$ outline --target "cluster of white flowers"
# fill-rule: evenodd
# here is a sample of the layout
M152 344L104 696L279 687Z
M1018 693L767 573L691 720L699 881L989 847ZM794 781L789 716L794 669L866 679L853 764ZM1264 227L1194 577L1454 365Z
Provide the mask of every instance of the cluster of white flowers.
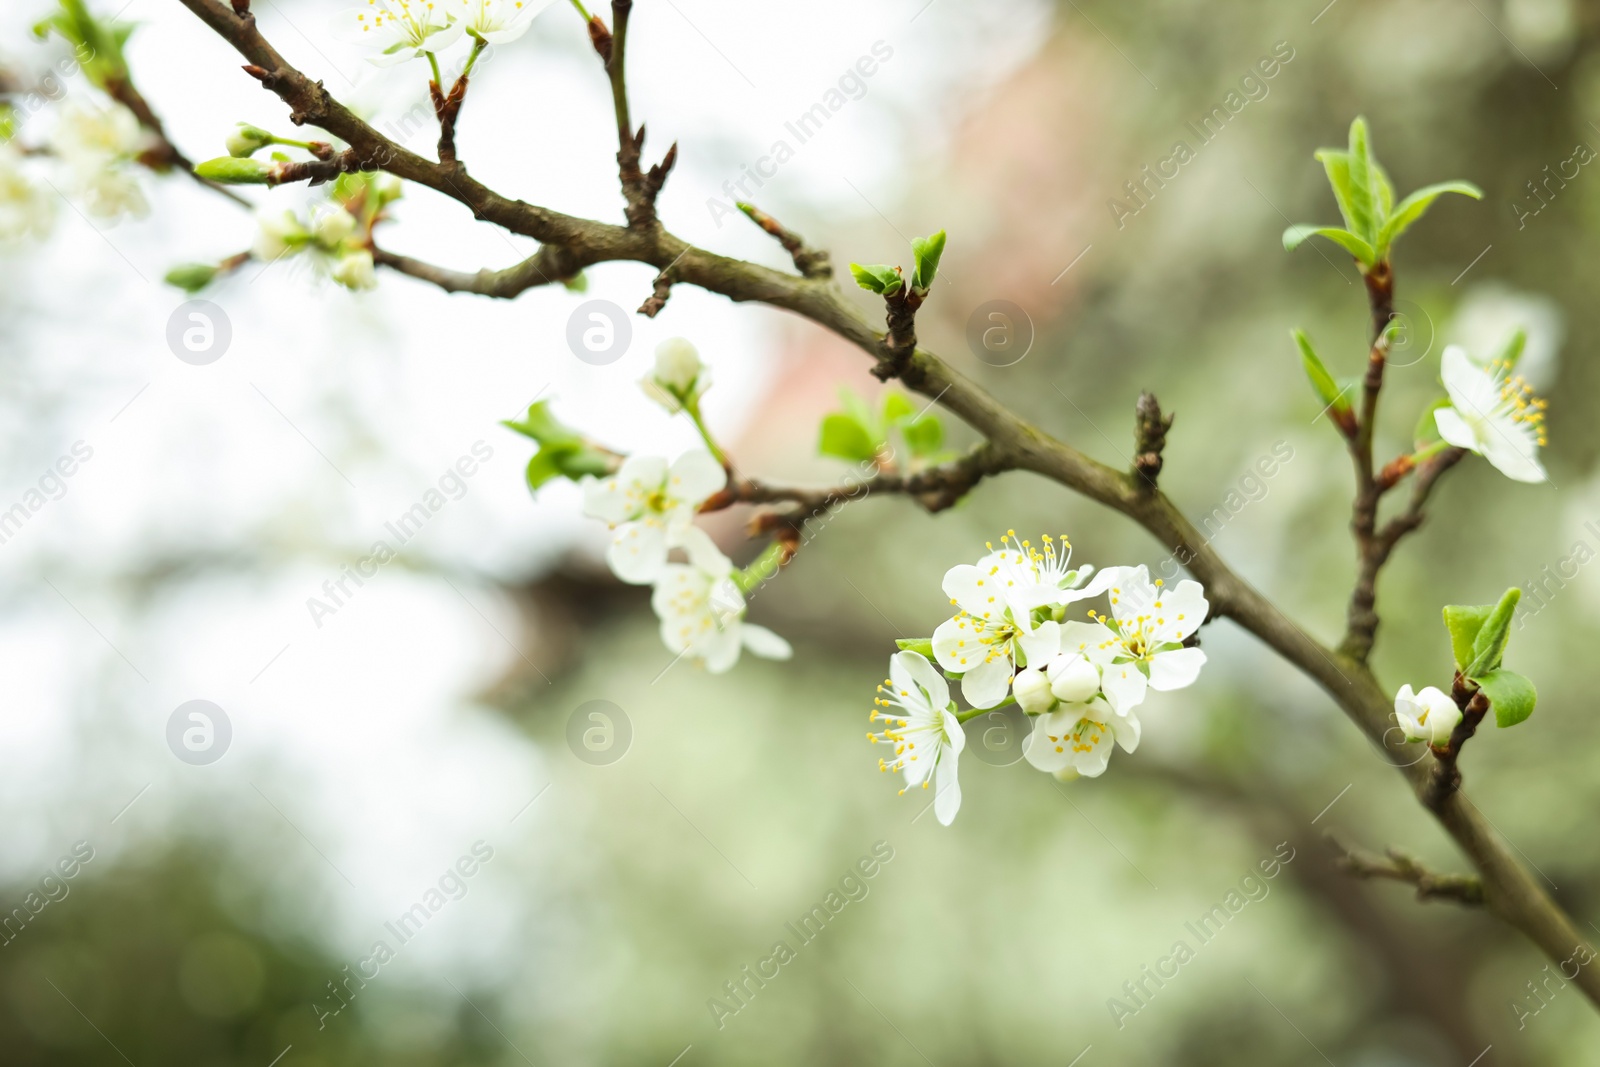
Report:
M887 725L869 739L894 746L894 759L879 759L880 770L903 772L906 787L935 788L934 811L941 824L949 825L961 805L956 763L966 741L945 677L959 677L962 695L974 710L965 717L1014 702L1033 720L1023 753L1030 765L1064 779L1099 776L1106 770L1115 744L1132 753L1142 734L1136 711L1150 689L1169 691L1191 685L1206 660L1202 650L1185 645L1205 619L1210 607L1198 582L1185 580L1169 591L1142 566L1069 570L1070 544L1046 535L1038 548L1010 532L975 565L960 565L947 572L942 586L958 613L935 630L930 649L939 669L918 650L897 652L870 717ZM1090 622L1064 621L1069 605L1103 595L1109 597L1109 614L1089 612Z
M29 238L42 238L49 233L55 217L55 199L45 186L32 180L26 170L24 157L11 144L0 144L0 243L13 243Z
M264 264L269 265L286 258L304 254L316 272L351 290L368 290L376 287L375 264L368 234L362 231L362 221L336 198L319 205L310 222L305 222L292 211L266 211L259 216L257 233L251 255ZM379 173L372 178L372 194L380 206L401 196L401 182L391 175Z
M91 216L111 222L126 216L144 217L150 208L136 175L137 157L151 146L151 139L130 110L111 101L96 105L73 99L64 105L49 140L52 153L66 168L72 190Z
M138 157L151 146L150 137L127 108L108 100L71 99L61 107L48 140L48 150L26 155L10 143L0 144L0 244L47 237L57 215L55 185L77 201L87 215L109 223L126 216L143 217L150 208L137 177ZM35 176L31 171L53 171L58 177Z
M377 49L380 55L369 60L376 65L387 66L443 51L466 35L485 45L501 45L516 40L528 30L533 19L554 0L368 0L335 16L335 32L344 40Z
M742 649L770 659L788 659L792 652L787 642L772 631L745 620L748 606L733 564L693 520L701 505L726 487L728 472L709 451L698 449L687 452L671 463L659 456L630 455L611 477L587 479L584 484L584 514L608 522L614 534L606 556L612 571L625 583L654 586L651 603L661 622L661 636L669 651L701 661L711 673L723 673L736 664ZM707 378L697 352L687 340L671 339L657 348L656 373L645 382L647 390L674 411L696 402ZM687 562L673 561L672 551L681 549Z

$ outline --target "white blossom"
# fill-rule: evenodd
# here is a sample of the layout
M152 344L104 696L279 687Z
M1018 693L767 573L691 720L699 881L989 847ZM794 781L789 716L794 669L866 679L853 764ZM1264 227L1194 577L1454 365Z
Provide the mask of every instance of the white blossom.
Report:
M1474 363L1460 346L1448 346L1442 356L1441 373L1451 404L1434 411L1436 426L1445 443L1480 454L1505 475L1520 482L1538 483L1548 479L1538 456L1538 448L1546 443L1544 429L1545 401L1533 396L1530 387L1520 378L1510 376L1508 368L1498 363L1486 369Z
M355 291L369 290L377 287L373 254L369 249L352 249L340 256L331 268L330 277L339 284Z
M871 721L883 720L885 727L880 733L868 733L869 740L894 746L894 758L878 760L881 771L903 773L905 789L934 787L934 814L942 825L950 826L958 811L962 799L958 778L958 758L965 745L965 735L956 717L946 681L926 658L915 651L901 651L890 658L890 677L879 688Z
M52 152L67 168L71 187L90 215L111 222L124 216L143 217L150 208L135 173L135 158L148 147L149 137L131 111L116 102L97 108L75 100L65 103L49 139Z
M1062 777L1097 777L1106 771L1115 744L1131 753L1137 748L1142 729L1134 711L1118 712L1102 696L1096 695L1087 702L1061 704L1053 711L1039 716L1025 745L1024 756L1033 767Z
M368 60L375 65L388 66L447 48L462 36L466 24L454 15L459 5L443 0L368 0L335 16L334 29L339 39L377 49L380 54Z
M1186 687L1195 680L1207 657L1200 649L1183 647L1183 642L1197 631L1210 609L1200 584L1187 579L1168 591L1161 580L1151 583L1146 566L1116 567L1101 571L1083 592L1084 596L1110 592L1111 616L1097 615L1095 623L1066 622L1060 628L1060 647L1065 654L1080 653L1101 672L1101 686L1113 710L1124 713L1141 704L1148 688L1164 691Z
M1008 531L999 550L992 550L975 565L958 565L945 574L943 589L958 609L956 616L938 627L933 636L933 650L941 668L962 675L962 695L975 708L991 708L1003 700L1019 660L1028 665L1044 664L1059 651L1059 625L1051 610L1091 594L1073 589L1082 572L1069 571L1070 544L1044 536L1042 549L1036 549L1028 542L1015 540L1015 531Z
M269 264L300 251L310 239L310 235L292 211L285 210L280 212L265 211L258 216L257 234L252 246L252 255L263 264Z
M662 568L652 596L652 607L660 619L662 641L670 651L701 661L711 673L721 674L735 666L742 648L765 658L787 660L793 652L786 640L764 627L744 621L747 604L732 578L732 564L700 531L691 527L697 535L688 564L668 563Z
M1398 722L1408 739L1426 741L1442 747L1447 744L1455 727L1462 719L1462 713L1453 699L1434 686L1425 687L1420 693L1414 693L1410 684L1401 686L1395 700L1395 714Z
M467 33L492 45L507 44L521 37L530 27L533 20L548 7L554 0L454 0L458 15Z
M607 554L608 563L621 580L634 584L651 584L662 573L671 547L694 547L683 543L699 505L726 485L727 472L707 451L698 450L685 453L669 468L664 458L634 454L624 461L617 475L585 483L585 514L610 523L616 533Z
M55 198L42 187L29 179L23 168L23 156L8 144L0 144L0 243L9 243L30 237L41 238L49 234L55 215Z

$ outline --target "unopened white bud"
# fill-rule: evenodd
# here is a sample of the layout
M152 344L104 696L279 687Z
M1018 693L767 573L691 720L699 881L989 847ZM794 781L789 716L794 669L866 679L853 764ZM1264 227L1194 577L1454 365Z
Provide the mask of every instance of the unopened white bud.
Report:
M1050 684L1044 673L1037 669L1025 668L1017 674L1013 681L1013 693L1019 706L1028 714L1042 714L1048 712L1055 703Z
M356 220L349 212L341 208L335 208L321 213L313 224L313 233L318 243L328 250L335 249L355 232Z
M656 347L655 379L663 388L681 395L686 394L694 385L704 371L704 365L695 346L685 338L670 338Z
M374 260L371 251L364 249L360 249L348 253L341 257L332 270L331 275L334 281L352 290L364 290L376 288L376 281Z
M1085 703L1100 689L1101 681L1098 669L1080 652L1058 654L1047 667L1051 691L1055 697L1067 703Z

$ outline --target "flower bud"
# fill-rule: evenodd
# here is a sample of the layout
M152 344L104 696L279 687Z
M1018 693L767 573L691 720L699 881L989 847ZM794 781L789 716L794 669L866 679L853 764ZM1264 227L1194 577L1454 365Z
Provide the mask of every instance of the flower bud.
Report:
M313 221L312 232L318 243L330 250L334 249L353 234L356 228L356 221L349 211L335 207L322 213Z
M256 259L263 263L269 264L301 250L308 239L308 235L292 212L284 211L276 214L268 213L260 216L257 235L252 247L252 253Z
M1408 684L1402 686L1397 695L1395 703L1396 718L1408 739L1425 741L1441 747L1447 745L1455 727L1462 720L1462 713L1452 698L1435 687L1426 687L1419 693L1413 694L1412 687Z
M230 156L238 158L248 158L260 149L275 143L275 137L269 131L244 123L239 123L236 131L227 138L226 146Z
M1066 703L1085 703L1100 689L1101 681L1098 669L1080 651L1057 655L1047 667L1051 691L1055 697Z
M237 158L228 156L205 161L195 166L195 174L202 179L223 184L269 184L275 165L249 158Z
M681 396L687 394L704 371L704 365L695 346L684 338L671 338L658 345L656 353L655 379L665 389Z
M204 264L185 264L173 268L164 276L167 283L190 293L200 292L214 280L218 272L217 266Z
M330 274L334 281L352 290L364 290L376 288L376 281L374 260L371 252L365 248L345 254L335 265Z
M1019 706L1028 714L1042 714L1049 711L1055 702L1049 682L1043 672L1033 668L1025 668L1017 674L1013 681L1013 693Z

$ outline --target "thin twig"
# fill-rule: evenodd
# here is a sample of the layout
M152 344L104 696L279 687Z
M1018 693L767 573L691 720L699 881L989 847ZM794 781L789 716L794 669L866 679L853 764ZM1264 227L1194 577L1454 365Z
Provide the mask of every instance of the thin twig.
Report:
M1419 901L1445 900L1469 907L1481 907L1486 902L1482 880L1474 876L1438 874L1430 871L1412 856L1397 848L1389 848L1383 856L1353 849L1341 843L1331 832L1325 837L1340 854L1336 862L1340 869L1358 878L1394 880L1414 886Z

